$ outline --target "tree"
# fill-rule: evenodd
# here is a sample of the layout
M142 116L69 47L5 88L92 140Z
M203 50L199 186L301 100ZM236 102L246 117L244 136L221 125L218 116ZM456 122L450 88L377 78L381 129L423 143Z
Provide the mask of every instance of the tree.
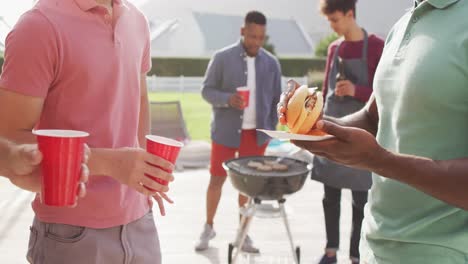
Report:
M321 39L319 43L317 45L315 51L315 55L318 57L326 57L327 55L328 50L328 46L339 37L336 33L333 33Z

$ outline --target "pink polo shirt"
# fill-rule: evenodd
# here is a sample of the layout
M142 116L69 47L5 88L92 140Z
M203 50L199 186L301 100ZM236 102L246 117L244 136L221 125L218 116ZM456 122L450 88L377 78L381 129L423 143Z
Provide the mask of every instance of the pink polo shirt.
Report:
M114 0L114 16L110 17L105 8L97 6L95 0L40 0L33 9L24 14L7 37L3 72L0 78L0 87L11 91L30 96L44 98L43 109L36 129L69 129L86 131L91 134L87 142L91 148L108 148L137 147L137 141L140 99L140 75L147 72L151 68L149 29L145 16L126 0ZM33 203L33 208L38 218L45 222L61 223L96 228L106 228L128 223L141 217L150 210L148 198L108 176L91 177L87 186L87 196L79 201L78 208L60 208L43 206L37 197Z

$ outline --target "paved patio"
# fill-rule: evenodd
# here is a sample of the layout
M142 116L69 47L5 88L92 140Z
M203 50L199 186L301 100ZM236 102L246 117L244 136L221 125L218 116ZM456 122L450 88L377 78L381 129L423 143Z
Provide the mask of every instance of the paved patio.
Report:
M175 173L176 180L171 186L170 196L175 200L175 204L167 207L167 213L166 217L156 216L156 223L160 233L160 239L162 244L163 262L168 264L189 263L204 264L227 263L228 243L234 239L238 222L237 198L237 194L228 180L223 190L223 196L219 207L215 225L217 236L211 243L211 247L206 252L198 253L194 251L193 246L201 231L205 219L205 192L209 177L207 168L198 170L187 170ZM322 195L322 185L308 179L303 189L287 199L286 206L295 243L301 247L301 263L317 263L323 251L325 240L323 217L321 201ZM27 245L29 228L33 215L30 205L33 195L27 192L17 189L2 177L0 183L0 211L2 215L0 222L0 263L11 264L27 263L24 257ZM255 218L252 223L250 233L256 244L261 250L261 255L255 256L243 255L238 263L293 263L292 257L285 229L280 218L271 219ZM349 242L351 211L349 190L343 193L342 214L341 245L343 249L339 257L339 263L349 263L347 257Z

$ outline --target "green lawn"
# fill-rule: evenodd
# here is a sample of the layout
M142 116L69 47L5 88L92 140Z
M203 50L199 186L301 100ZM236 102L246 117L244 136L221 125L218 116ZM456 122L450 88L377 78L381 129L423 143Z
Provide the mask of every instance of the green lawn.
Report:
M181 103L183 113L187 128L192 139L203 140L210 141L210 127L211 111L211 107L202 97L200 93L191 93L169 92L159 92L155 93L149 93L150 101L174 101L179 100Z

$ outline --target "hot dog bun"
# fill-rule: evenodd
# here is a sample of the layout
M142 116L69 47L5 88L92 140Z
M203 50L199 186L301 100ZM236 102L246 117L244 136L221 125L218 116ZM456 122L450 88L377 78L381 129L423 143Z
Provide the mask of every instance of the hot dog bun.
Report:
M314 126L321 114L323 107L323 97L321 92L318 92L314 89L310 89L304 85L295 90L287 105L286 116L287 125L292 133L303 134L307 134Z

